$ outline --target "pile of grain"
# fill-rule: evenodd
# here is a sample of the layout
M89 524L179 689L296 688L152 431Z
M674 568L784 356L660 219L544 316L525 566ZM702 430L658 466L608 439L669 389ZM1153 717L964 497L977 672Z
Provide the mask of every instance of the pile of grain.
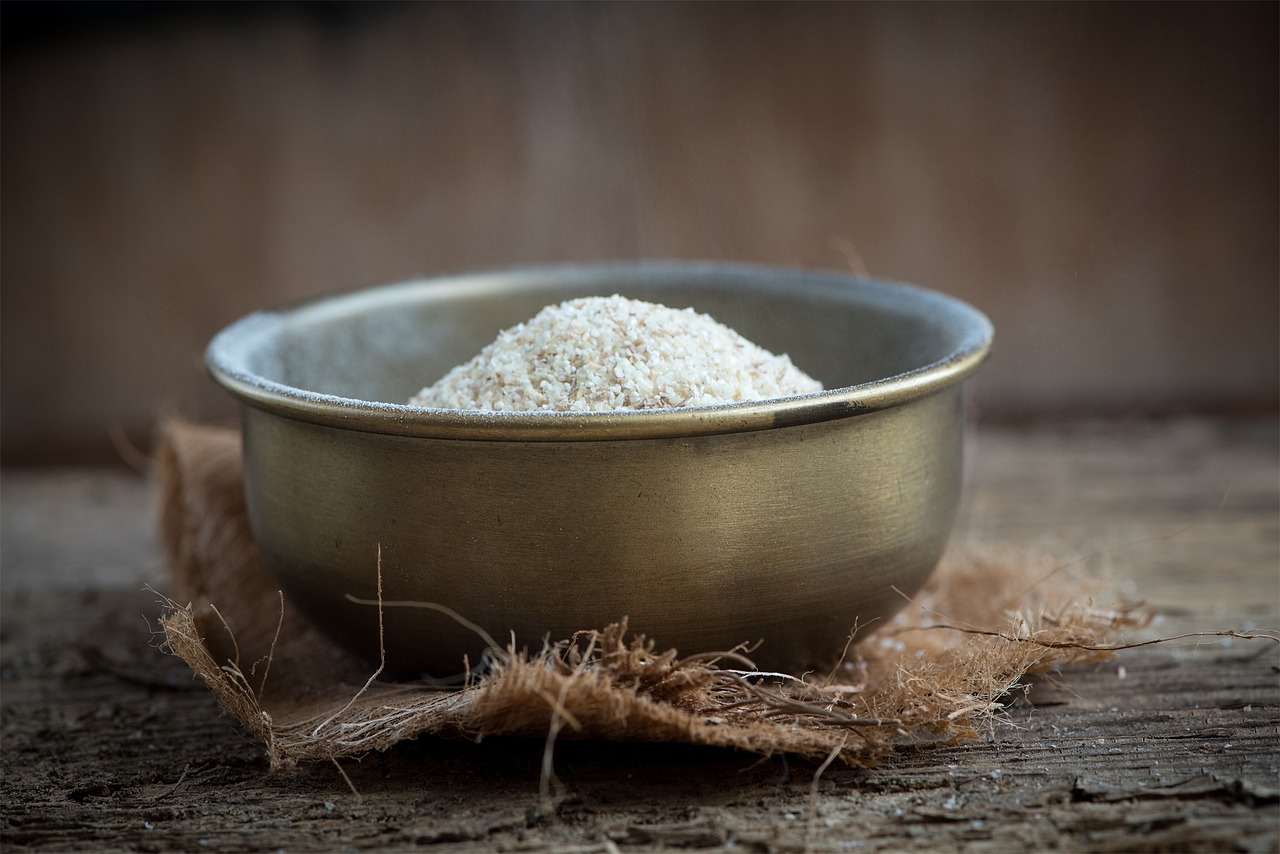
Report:
M533 319L504 331L469 362L459 366L409 400L410 405L448 409L500 411L604 411L706 406L775 398L821 391L822 385L795 367L786 355L773 355L706 315L687 309L680 310L616 296L577 299L543 309Z

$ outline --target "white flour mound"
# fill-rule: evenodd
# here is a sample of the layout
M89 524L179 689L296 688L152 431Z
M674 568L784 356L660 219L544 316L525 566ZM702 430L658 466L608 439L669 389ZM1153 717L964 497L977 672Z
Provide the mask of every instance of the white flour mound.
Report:
M532 319L503 332L470 361L454 369L410 400L409 405L445 409L500 411L606 411L705 406L782 397L821 391L822 385L794 366L786 355L773 355L706 315L687 309L680 310L616 296L577 299L545 308Z

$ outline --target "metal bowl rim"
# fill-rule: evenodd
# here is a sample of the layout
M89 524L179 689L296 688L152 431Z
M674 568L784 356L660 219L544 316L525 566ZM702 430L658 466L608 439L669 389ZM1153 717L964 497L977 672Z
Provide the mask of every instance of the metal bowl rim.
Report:
M839 419L902 405L956 384L974 372L990 353L993 327L983 313L959 299L921 287L833 272L714 262L647 262L538 266L425 277L334 294L248 315L219 331L205 350L205 365L214 379L245 405L300 421L365 432L412 437L501 441L580 441L667 438L745 432ZM790 397L715 406L608 412L504 412L436 409L343 397L294 387L267 378L245 366L246 351L277 334L290 317L302 312L339 309L354 300L395 299L404 290L464 288L472 295L483 284L494 290L539 286L549 279L605 281L619 276L656 280L684 281L732 276L742 282L777 281L831 289L862 288L923 313L927 309L939 311L963 333L961 343L943 358L896 375L861 384Z

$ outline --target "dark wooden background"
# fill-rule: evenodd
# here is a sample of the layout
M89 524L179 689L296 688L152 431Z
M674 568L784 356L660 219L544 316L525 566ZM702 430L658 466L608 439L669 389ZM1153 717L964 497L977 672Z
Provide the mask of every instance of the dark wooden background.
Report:
M2 453L5 464L114 460L113 430L144 446L157 412L225 419L233 409L201 371L201 349L217 328L252 310L318 294L431 272L563 260L647 257L712 258L858 270L950 291L989 312L998 329L998 349L974 389L983 419L1088 413L1275 412L1280 382L1276 4L461 4L4 4L0 114Z

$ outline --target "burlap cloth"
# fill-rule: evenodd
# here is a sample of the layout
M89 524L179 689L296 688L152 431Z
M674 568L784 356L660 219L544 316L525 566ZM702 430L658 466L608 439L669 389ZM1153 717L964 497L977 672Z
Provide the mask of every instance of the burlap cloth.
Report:
M160 525L173 587L162 622L168 646L207 683L222 707L263 743L273 767L355 756L428 733L476 738L499 734L718 745L764 755L782 752L813 759L837 756L850 765L869 765L898 746L977 737L1028 674L1073 661L1101 659L1109 632L1135 623L1130 610L1098 610L1040 562L972 556L946 559L926 588L892 621L831 652L832 669L794 677L753 675L743 658L664 649L659 638L647 639L620 614L615 625L593 627L538 652L494 651L491 670L453 690L377 679L371 666L336 647L295 612L268 573L256 549L245 512L239 439L234 430L173 423L163 428L155 468L160 501Z

